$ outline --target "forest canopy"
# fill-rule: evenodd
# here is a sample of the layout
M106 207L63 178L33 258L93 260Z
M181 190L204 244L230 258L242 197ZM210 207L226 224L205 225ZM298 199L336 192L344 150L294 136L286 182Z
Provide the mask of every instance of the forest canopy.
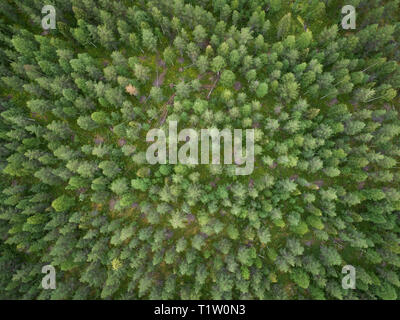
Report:
M1 0L0 11L0 299L399 299L400 295L400 47L400 0L301 0L148 0L128 1L90 0L52 0L45 2L55 8L55 27L43 30L43 0ZM254 129L254 170L248 175L235 175L235 164L151 164L146 161L146 134L152 127L168 131L169 121L177 121L179 128ZM45 291L41 285L44 265L52 265L56 271L57 289ZM343 5L352 5L356 11L356 29L343 29ZM356 269L355 289L342 287L342 267L349 265Z

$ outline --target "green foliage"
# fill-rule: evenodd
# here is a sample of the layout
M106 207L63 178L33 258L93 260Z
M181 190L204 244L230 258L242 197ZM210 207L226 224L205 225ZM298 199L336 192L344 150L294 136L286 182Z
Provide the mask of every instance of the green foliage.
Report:
M3 1L0 37L0 299L331 299L396 300L400 293L400 263L399 236L400 186L399 182L400 140L399 100L400 76L398 0L353 2L357 12L357 29L342 30L339 22L340 9L335 1L287 1L271 0L239 1L57 1L57 29L41 31L39 1ZM254 170L248 175L235 175L238 160L235 156L232 164L148 164L146 133L153 128L167 129L170 120L177 120L179 128L254 129ZM53 264L57 273L57 290L41 290L42 264ZM341 285L343 265L356 267L356 290L344 290Z
M75 201L74 198L64 195L62 195L54 200L51 205L57 212L63 212L68 210L73 206L75 205Z

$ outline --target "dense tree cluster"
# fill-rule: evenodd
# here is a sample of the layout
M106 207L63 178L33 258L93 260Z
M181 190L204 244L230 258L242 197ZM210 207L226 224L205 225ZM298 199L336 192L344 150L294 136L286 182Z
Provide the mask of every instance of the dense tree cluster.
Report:
M56 9L57 29L44 31L41 26L43 0L4 0L0 4L0 298L51 299L397 299L400 295L400 132L399 102L400 76L400 0L349 0L357 9L357 30L341 30L341 1L218 0L214 1L155 0L123 1L95 0L48 0ZM152 128L166 128L169 120L177 120L180 128L255 128L255 170L250 176L236 176L232 165L150 165L145 159L147 131ZM57 270L57 290L41 289L42 267L49 263ZM356 290L342 289L342 266L350 264L357 268Z

